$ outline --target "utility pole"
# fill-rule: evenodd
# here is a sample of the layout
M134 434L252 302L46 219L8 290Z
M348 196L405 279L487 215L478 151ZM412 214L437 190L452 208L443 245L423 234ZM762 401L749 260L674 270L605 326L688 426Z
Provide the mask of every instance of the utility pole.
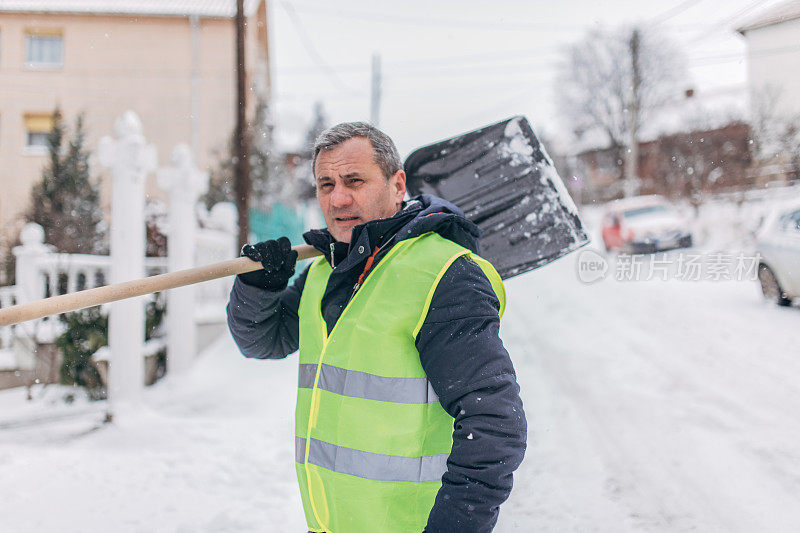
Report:
M638 29L634 29L630 41L630 50L632 66L632 77L631 98L628 106L630 123L629 121L629 148L627 154L627 159L625 169L625 174L624 193L625 197L632 196L638 188L638 162L639 158L638 141L639 103L639 90L641 82L641 76L639 66L639 52L640 38Z
M381 55L375 52L372 57L371 97L370 122L376 127L380 127L381 86L382 82L381 71Z
M234 146L235 165L234 170L234 188L238 213L238 240L240 246L248 242L249 234L249 199L252 186L250 181L248 134L246 122L246 79L244 41L245 39L244 0L237 0L236 25L236 56L237 88L237 111Z
M200 71L201 67L200 44L201 29L199 16L197 14L189 16L191 36L191 67L190 90L191 94L190 101L191 133L191 144L192 154L196 163L200 161L199 141L200 139L199 122L200 104L199 100L200 96Z

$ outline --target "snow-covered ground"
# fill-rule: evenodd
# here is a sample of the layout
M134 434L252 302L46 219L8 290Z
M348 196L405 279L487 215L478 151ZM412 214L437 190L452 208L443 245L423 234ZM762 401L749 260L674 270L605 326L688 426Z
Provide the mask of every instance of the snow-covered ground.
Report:
M618 282L611 279L581 286L567 260L508 282L507 289L512 296L506 316L505 341L517 367L530 428L530 446L509 502L502 509L499 531L622 531L785 532L800 531L800 417L800 308L779 308L762 301L755 282L686 282L680 281Z
M762 301L756 281L616 281L613 255L606 279L584 284L577 276L578 252L548 266L507 281L509 303L501 333L517 369L530 428L528 454L515 479L515 491L501 510L498 532L623 532L627 531L800 532L800 336L800 308L779 308ZM117 406L115 423L102 425L103 405L78 400L67 406L59 402L65 388L34 389L34 402L26 402L24 390L0 391L0 530L16 532L305 532L294 476L292 429L297 360L251 361L240 357L230 338L224 337L209 347L185 379L170 378L147 390L139 406ZM36 419L55 412L73 417L45 423Z
M210 346L186 379L170 379L148 389L140 405L115 407L115 423L102 424L105 406L75 400L73 407L83 413L95 406L95 413L59 421L0 429L0 532L165 532L194 533L282 531L305 531L293 466L293 389L296 383L296 360L262 362L243 359L227 336ZM72 389L53 387L31 407L22 389L0 392L0 418L20 420L13 412L28 406L27 417L33 420L54 410L50 404ZM35 398L43 392L34 388ZM62 405L58 408L61 413L68 409Z

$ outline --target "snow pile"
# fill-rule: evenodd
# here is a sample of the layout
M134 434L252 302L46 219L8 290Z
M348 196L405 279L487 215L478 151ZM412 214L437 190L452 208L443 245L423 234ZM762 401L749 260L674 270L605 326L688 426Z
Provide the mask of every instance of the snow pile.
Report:
M0 348L0 371L15 370L19 367L17 359L12 350L5 348Z
M501 155L509 158L509 162L512 166L533 165L533 148L528 141L523 132L519 124L523 117L516 117L508 122L504 130L505 143L501 144L499 148Z
M735 251L742 250L749 251L754 249L758 234L779 214L791 208L800 207L800 187L796 186L770 191L763 191L759 196L743 198L739 201L730 198L712 199L701 206L697 218L693 224L693 229L698 241L708 248Z

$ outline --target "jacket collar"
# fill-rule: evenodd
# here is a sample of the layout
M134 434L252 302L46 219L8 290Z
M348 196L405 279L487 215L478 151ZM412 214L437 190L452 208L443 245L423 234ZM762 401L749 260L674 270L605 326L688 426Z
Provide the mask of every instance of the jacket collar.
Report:
M336 242L327 229L312 230L304 234L305 241L323 253L327 260L334 265L338 271L344 272L366 260L376 247L382 247L392 240L396 242L416 237L425 233L433 231L477 253L480 229L465 218L462 212L454 205L440 198L430 195L421 195L404 202L402 209L390 218L373 220L354 227L350 243Z

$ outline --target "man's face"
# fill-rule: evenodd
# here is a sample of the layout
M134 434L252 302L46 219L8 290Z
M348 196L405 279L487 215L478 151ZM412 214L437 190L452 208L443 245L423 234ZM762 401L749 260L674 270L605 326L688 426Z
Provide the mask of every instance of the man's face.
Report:
M370 141L362 136L349 139L331 149L319 153L314 167L316 182L317 197L329 231L336 240L342 242L350 242L352 227L377 219L390 217L398 211L404 198L406 177L402 169L387 179L374 161L374 152Z

